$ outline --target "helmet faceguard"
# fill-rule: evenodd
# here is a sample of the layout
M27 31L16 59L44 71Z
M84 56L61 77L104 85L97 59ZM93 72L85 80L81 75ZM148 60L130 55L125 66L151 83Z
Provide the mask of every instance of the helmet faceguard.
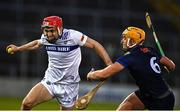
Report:
M145 33L142 29L135 27L129 27L123 31L122 36L125 40L126 38L126 46L129 48L131 48L137 45L138 44L142 44L144 42L145 38ZM130 42L131 40L131 44Z

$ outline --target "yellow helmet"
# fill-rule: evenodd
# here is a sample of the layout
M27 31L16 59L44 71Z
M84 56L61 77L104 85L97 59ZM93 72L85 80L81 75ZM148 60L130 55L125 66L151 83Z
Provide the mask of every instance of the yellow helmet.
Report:
M145 34L144 30L141 29L136 27L128 27L128 28L124 30L122 34L123 36L124 37L128 39L129 37L131 39L137 44L143 43L145 39Z

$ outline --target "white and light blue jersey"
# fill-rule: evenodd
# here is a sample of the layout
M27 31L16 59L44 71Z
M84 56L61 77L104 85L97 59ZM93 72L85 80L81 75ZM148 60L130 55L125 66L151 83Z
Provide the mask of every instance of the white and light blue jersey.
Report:
M85 43L87 39L87 36L80 32L75 30L69 29L63 29L63 32L61 37L57 40L55 44L52 44L47 41L47 37L42 34L40 41L43 45L48 55L48 63L49 61L48 67L45 73L45 78L49 81L54 83L55 82L62 83L64 84L78 82L80 81L79 72L79 67L81 60L81 53L80 46L83 46Z

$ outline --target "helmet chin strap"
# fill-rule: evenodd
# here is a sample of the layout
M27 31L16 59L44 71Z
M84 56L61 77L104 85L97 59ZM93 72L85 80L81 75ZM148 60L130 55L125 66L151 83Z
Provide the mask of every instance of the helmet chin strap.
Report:
M127 47L130 48L131 48L137 45L136 43L135 43L131 45L130 44L130 38L128 38L127 41Z

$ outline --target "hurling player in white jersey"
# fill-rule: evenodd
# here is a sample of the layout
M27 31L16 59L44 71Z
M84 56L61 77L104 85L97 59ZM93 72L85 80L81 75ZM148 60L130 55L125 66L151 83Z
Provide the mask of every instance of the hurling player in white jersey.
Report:
M39 48L42 46L44 47L48 54L48 62L49 62L47 70L46 70L44 78L32 88L23 101L21 107L22 110L29 110L33 108L35 106L46 101L53 100L51 99L56 98L62 107L62 110L72 110L74 105L74 103L78 97L79 83L80 79L79 72L79 67L81 60L81 52L80 47L83 46L89 48L94 49L96 53L100 56L106 65L108 65L112 64L112 62L109 56L104 48L101 44L94 40L88 37L82 33L78 31L70 29L67 29L63 28L63 23L62 18L61 18L57 16L49 16L43 19L42 28L43 32L41 38L30 42L20 46L17 46L12 44L6 47L8 48L6 49L11 48L14 53L28 50L34 50Z

